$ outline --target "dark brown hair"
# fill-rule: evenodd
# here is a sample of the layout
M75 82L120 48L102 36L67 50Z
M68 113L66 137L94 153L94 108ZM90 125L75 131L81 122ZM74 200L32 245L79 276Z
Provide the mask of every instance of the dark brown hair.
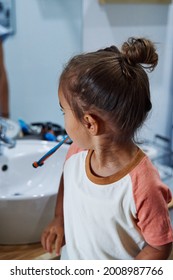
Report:
M158 63L158 56L154 45L150 40L143 38L129 38L128 41L123 44L120 51L116 46L113 46L93 52L81 54L74 57L68 62L61 75L60 80L60 87L62 88L64 96L77 117L81 120L85 112L101 116L108 121L112 131L119 131L119 141L121 141L133 138L136 131L143 123L152 106L150 99L150 92L148 75L145 70L152 71Z

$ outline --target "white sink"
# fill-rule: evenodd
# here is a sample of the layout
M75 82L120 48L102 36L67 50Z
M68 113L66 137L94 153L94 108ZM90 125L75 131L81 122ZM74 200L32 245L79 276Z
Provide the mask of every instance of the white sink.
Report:
M0 244L17 244L34 243L40 241L41 234L46 225L50 222L54 214L56 199L62 168L69 145L65 144L49 158L45 162L43 166L36 168L38 169L33 168L32 163L39 160L42 156L57 144L56 142L50 142L38 140L17 140L15 148L9 149L4 146L3 153L0 157Z

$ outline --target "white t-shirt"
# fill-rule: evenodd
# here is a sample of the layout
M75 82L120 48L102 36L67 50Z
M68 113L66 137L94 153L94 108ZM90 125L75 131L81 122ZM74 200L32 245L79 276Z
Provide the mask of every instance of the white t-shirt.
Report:
M95 260L104 259L110 260L115 259L133 259L147 243L154 246L162 245L173 241L173 233L168 213L167 204L171 199L171 194L168 188L162 183L156 170L147 156L139 149L135 158L121 171L109 177L99 177L93 174L90 168L90 159L93 151L80 150L73 143L69 150L66 161L64 165L64 210L65 232L67 259Z

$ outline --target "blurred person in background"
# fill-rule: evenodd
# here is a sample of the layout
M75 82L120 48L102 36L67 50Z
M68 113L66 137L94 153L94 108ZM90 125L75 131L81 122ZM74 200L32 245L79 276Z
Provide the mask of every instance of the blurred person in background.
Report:
M7 76L5 67L4 63L3 50L3 45L1 35L0 33L0 116L6 118L10 117L9 116L9 100L8 83Z

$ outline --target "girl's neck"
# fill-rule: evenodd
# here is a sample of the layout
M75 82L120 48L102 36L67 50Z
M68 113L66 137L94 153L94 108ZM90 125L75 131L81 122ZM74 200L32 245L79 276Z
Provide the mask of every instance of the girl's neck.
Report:
M134 158L137 152L138 148L132 141L130 141L124 145L109 144L109 145L105 147L101 145L96 145L92 154L90 165L91 169L94 174L99 176L104 177L110 176L120 171L121 170L131 162Z

